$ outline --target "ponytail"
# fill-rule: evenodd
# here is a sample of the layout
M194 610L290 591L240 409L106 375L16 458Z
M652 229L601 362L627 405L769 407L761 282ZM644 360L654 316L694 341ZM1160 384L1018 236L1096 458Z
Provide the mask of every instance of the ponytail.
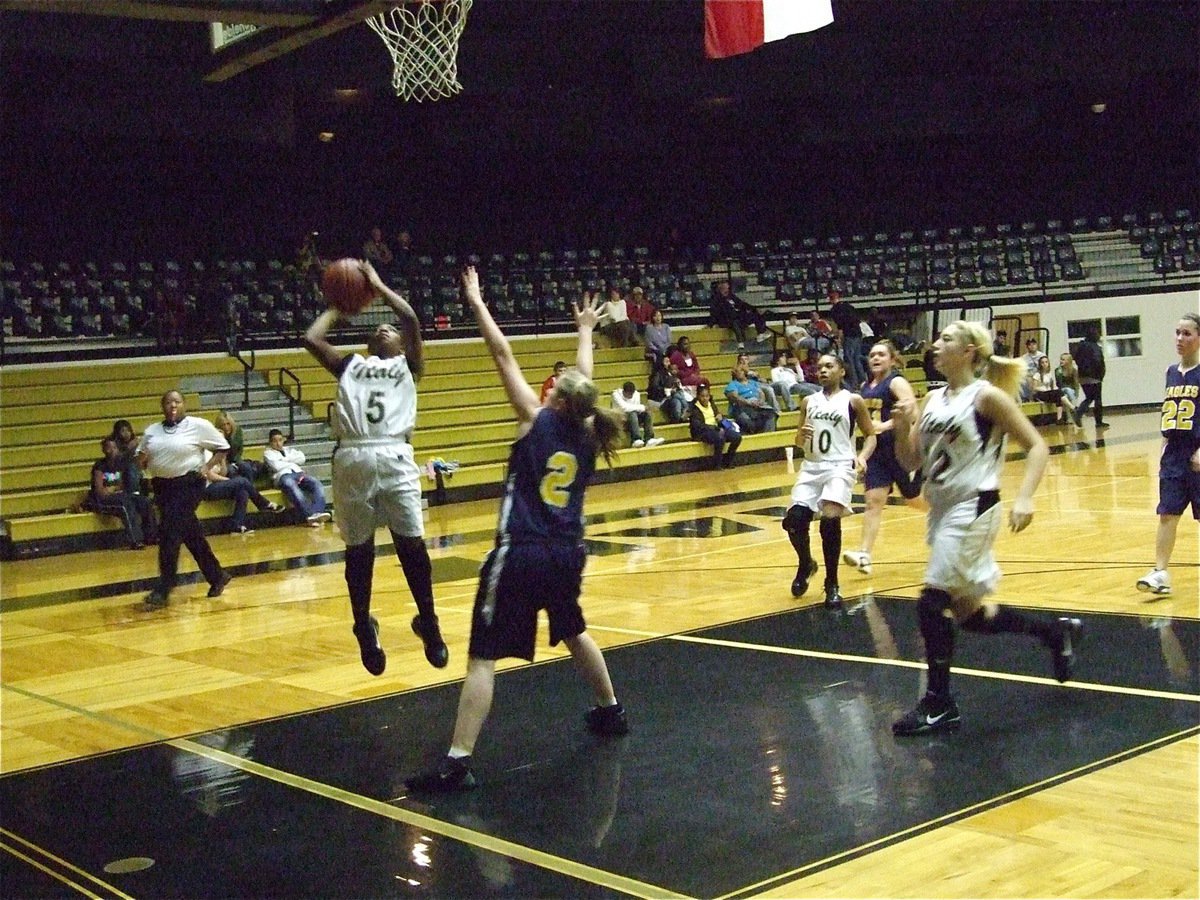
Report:
M966 343L974 347L976 352L975 372L977 376L982 378L1013 398L1019 396L1020 388L1025 379L1027 368L1025 363L1021 360L993 354L992 349L993 345L991 337L983 325L977 322L959 320L947 327L947 331L957 331L963 335Z
M623 419L617 411L597 409L591 420L591 431L596 448L603 457L606 463L611 467L616 457L616 449L623 436Z

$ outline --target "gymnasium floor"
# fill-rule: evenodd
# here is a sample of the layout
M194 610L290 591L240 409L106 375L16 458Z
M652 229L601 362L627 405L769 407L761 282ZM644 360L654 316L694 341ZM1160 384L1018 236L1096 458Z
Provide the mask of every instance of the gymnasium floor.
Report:
M1084 619L1086 632L1074 682L1053 681L1048 652L1030 639L959 634L954 683L965 723L958 734L896 741L889 726L918 696L923 663L913 602L925 556L920 509L889 506L870 579L842 568L843 611L820 606L818 584L798 602L787 592L795 560L778 523L793 479L783 462L593 488L588 497L590 559L583 602L633 726L624 739L594 739L580 725L589 700L569 658L540 646L538 664L507 664L498 675L495 705L475 756L480 789L451 797L408 796L402 778L443 752L454 720L475 571L490 541L496 501L432 509L429 527L440 611L453 657L447 671L430 671L406 626L412 607L394 559L381 543L375 589L390 669L378 680L363 673L349 629L336 533L280 529L214 539L214 549L238 578L219 601L203 598L204 583L180 587L166 613L139 612L154 560L129 552L4 566L0 873L6 897L264 897L1195 896L1197 887L1196 755L1200 696L1196 525L1181 522L1173 597L1151 600L1131 587L1147 567L1154 529L1155 416L1130 413L1097 442L1091 429L1044 431L1055 447L1030 531L999 540L1003 602ZM845 548L857 547L858 516L847 520ZM1021 471L1015 460L1004 471L1008 497Z

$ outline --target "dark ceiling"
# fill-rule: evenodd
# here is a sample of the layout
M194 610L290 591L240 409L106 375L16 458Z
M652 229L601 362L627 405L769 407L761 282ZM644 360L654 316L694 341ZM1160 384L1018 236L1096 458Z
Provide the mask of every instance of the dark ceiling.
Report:
M204 22L28 10L29 4L0 2L4 106L5 230L16 252L37 253L49 240L76 253L96 244L195 254L275 247L314 227L349 247L376 221L390 230L406 225L440 246L648 240L677 223L699 240L1055 217L1196 202L1200 184L1200 2L968 0L834 0L835 24L722 62L702 58L702 0L475 0L458 54L462 95L435 103L402 103L389 94L390 63L381 40L360 22L216 84L204 79L227 59L212 55ZM198 17L217 5L244 18L355 18L363 2L98 2L68 7ZM280 24L255 40L263 46L288 29ZM348 101L334 92L350 87L360 92Z

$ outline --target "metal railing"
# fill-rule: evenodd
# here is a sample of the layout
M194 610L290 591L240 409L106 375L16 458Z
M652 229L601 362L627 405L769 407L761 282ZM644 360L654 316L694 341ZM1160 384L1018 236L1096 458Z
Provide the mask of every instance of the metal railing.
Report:
M250 406L249 397L250 373L256 368L256 354L253 346L249 347L250 357L249 362L244 358L240 347L234 346L229 351L230 355L242 365L243 369L243 398L241 406L242 409L246 409Z
M295 435L295 409L297 404L302 401L302 383L296 374L284 366L278 370L277 382L280 389L289 399L288 412L289 420L288 441L294 441ZM285 377L289 379L294 383L296 392L294 397L285 382Z

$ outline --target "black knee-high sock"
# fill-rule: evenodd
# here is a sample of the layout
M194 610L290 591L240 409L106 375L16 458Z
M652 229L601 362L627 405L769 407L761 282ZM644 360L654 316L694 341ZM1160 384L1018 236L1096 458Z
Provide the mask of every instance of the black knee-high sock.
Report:
M402 536L392 531L393 541L406 581L413 596L419 613L424 619L435 616L432 582L432 570L431 561L423 538Z
M825 566L825 584L830 585L838 585L838 568L840 559L842 543L842 523L840 517L823 517L820 522L819 529L822 542L822 549Z
M809 526L813 517L813 512L806 507L798 506L793 506L788 511L783 522L783 526L796 553L801 568L805 570L812 566L812 559L810 543Z
M353 618L356 625L363 625L369 621L375 553L373 538L365 543L347 547L345 557L345 579L348 587Z
M1036 636L1045 643L1049 643L1057 634L1054 625L1048 620L1023 614L1002 605L997 605L995 615L989 618L986 614L985 608L980 608L962 623L962 628L971 632L987 634L1012 633Z
M949 682L954 645L954 622L948 615L951 599L948 593L934 588L923 588L918 604L920 630L925 644L928 673L927 693L943 698L950 697Z

